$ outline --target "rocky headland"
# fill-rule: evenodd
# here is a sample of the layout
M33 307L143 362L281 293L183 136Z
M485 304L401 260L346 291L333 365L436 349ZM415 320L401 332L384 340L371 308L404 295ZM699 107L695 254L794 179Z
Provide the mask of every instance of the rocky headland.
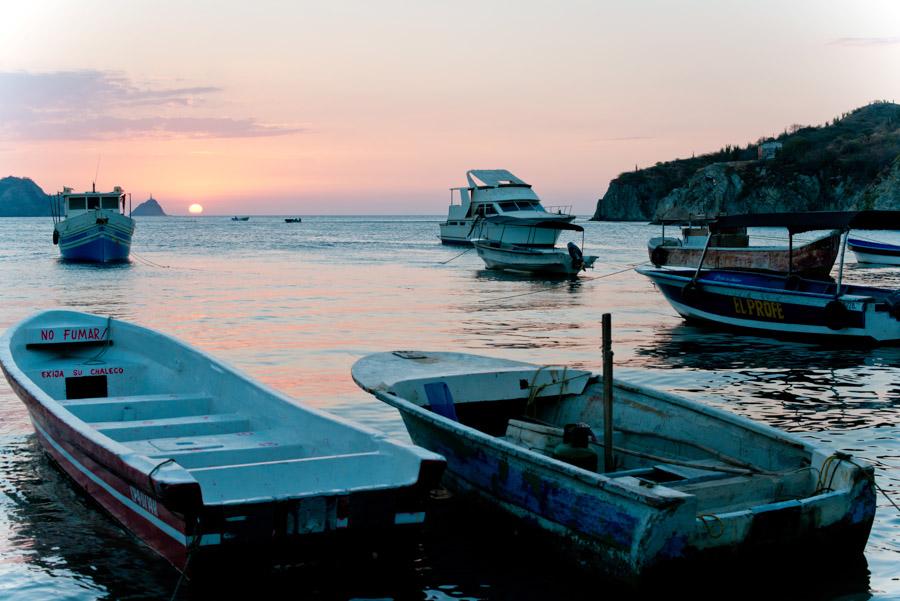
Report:
M50 216L53 197L47 194L29 178L22 178L10 176L0 179L0 217Z
M689 216L827 210L900 209L900 104L880 101L852 111L823 126L794 126L776 138L756 142L743 147L726 147L716 153L661 163L649 168L621 174L610 183L607 193L598 201L593 220L626 220L683 219ZM767 158L761 158L760 143L770 150Z

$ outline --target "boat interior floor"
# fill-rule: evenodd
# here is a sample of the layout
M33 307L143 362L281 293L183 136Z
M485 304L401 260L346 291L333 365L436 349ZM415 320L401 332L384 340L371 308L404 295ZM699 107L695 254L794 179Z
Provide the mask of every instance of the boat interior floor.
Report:
M618 448L637 447L644 457L615 451L617 469L603 474L612 479L631 478L640 485L649 488L662 486L693 495L697 498L698 514L722 514L745 510L758 505L787 501L807 497L814 491L814 481L811 469L800 466L774 474L741 469L718 458L676 457L670 455L672 463L665 461L666 450L648 448L645 441L639 445L629 442L629 435L617 431L614 435L614 446ZM551 425L537 424L530 420L511 419L504 440L547 456L553 456L553 449L562 441L563 429ZM604 444L600 440L589 445L602 462Z

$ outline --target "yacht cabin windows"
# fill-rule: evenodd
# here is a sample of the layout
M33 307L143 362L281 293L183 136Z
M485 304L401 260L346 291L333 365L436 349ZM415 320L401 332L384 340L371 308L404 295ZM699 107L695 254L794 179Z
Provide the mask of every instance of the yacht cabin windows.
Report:
M68 206L69 210L85 210L86 206L86 199L82 197L70 197L68 200Z
M102 209L117 210L118 208L118 198L111 198L103 197L101 207Z
M521 200L517 201L504 201L499 203L500 212L508 212L520 210L530 210L544 212L543 207L536 201Z

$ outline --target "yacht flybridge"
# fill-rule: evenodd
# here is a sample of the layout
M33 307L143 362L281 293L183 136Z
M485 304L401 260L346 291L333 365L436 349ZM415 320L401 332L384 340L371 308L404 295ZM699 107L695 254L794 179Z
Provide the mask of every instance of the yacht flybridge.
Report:
M451 198L447 220L440 224L440 237L443 244L471 244L474 237L499 239L503 226L483 222L484 230L475 227L488 217L499 216L530 221L569 223L576 218L571 213L571 207L543 207L532 186L504 169L488 170L469 170L467 174L468 186L450 189ZM505 233L504 241L513 244L526 244L531 247L542 247L553 248L560 234L560 229L544 228L538 231L527 228L512 228ZM521 240L513 239L516 235L521 236Z

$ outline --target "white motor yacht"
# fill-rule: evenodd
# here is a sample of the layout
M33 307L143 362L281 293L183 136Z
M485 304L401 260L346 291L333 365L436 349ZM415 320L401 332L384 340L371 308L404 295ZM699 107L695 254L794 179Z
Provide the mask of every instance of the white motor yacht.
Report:
M475 237L499 239L503 226L482 222L488 217L500 216L516 219L570 223L575 217L571 212L571 207L544 207L530 185L503 168L490 170L468 170L467 175L468 187L451 188L451 198L447 220L440 224L440 236L442 243L470 245ZM554 248L561 230L550 228L535 230L528 228L513 228L507 231L503 241L512 244L525 244L534 248Z

